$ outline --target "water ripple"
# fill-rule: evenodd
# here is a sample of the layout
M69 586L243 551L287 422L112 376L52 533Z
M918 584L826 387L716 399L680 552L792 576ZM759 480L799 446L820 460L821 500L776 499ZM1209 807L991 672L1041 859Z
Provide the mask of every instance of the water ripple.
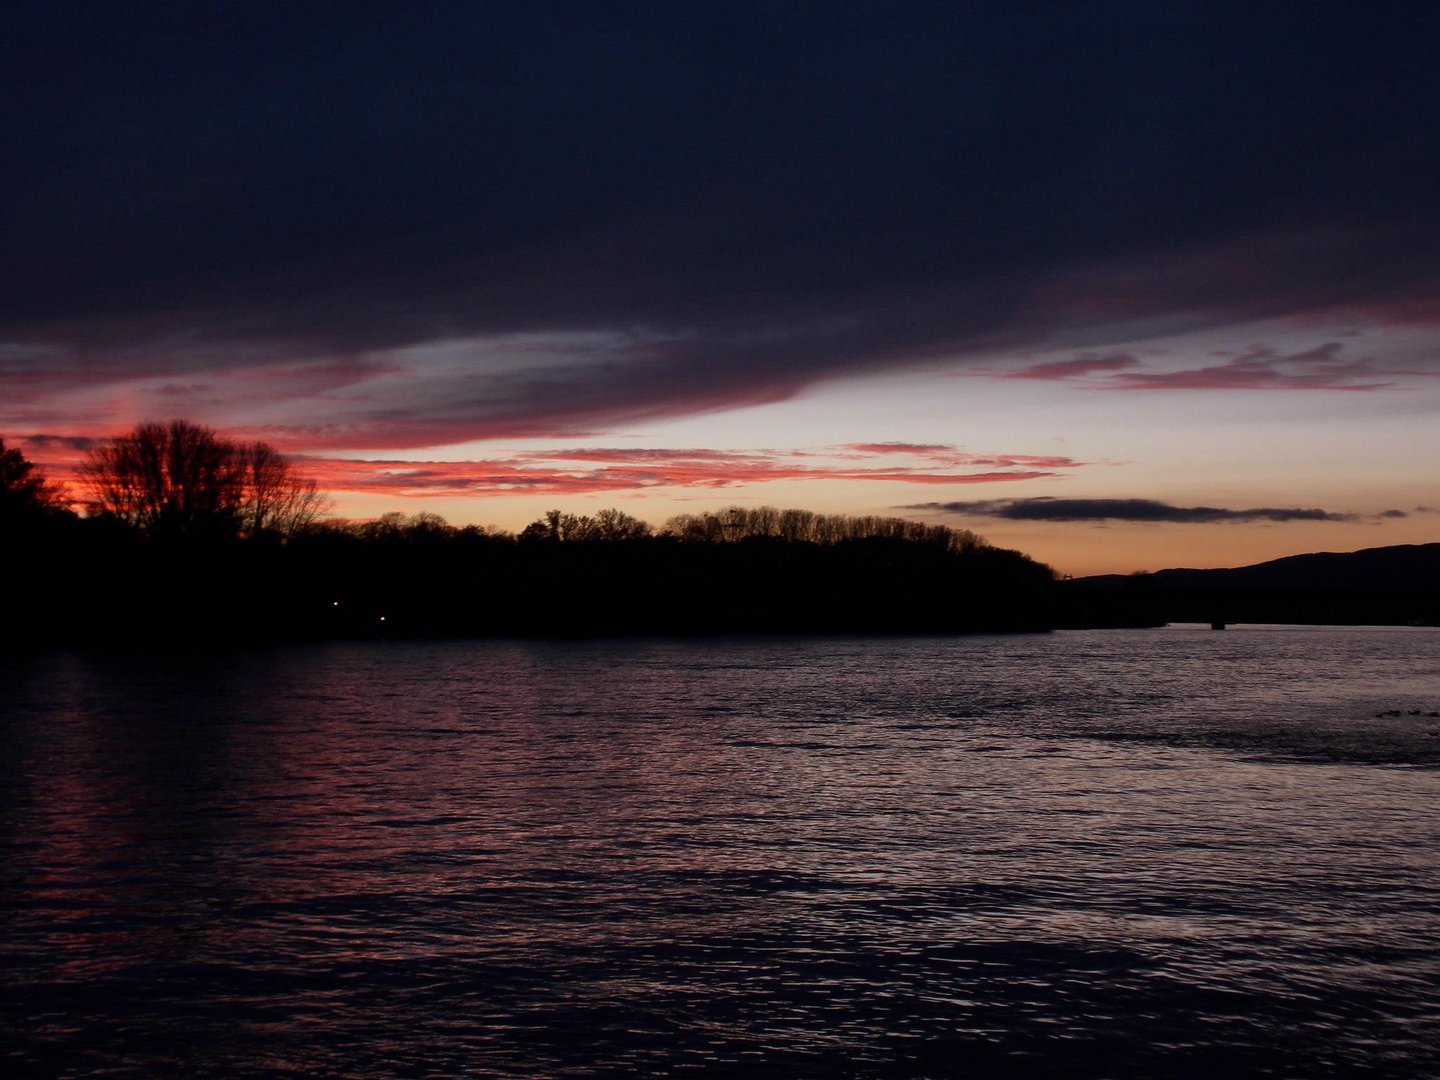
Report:
M1440 634L1313 631L1101 632L1007 639L569 643L369 643L168 660L67 654L23 658L0 670L0 899L7 929L0 950L6 1076L593 1076L780 1073L802 1076L1431 1076L1440 1072L1440 740L1425 713L1440 704Z

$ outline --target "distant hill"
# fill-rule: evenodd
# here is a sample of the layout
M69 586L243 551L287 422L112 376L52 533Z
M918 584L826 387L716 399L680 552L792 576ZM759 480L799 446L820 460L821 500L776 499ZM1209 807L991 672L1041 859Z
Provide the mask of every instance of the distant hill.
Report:
M1209 569L1171 568L1144 575L1158 588L1370 589L1440 588L1440 543L1369 548L1347 553L1324 552L1296 555L1241 567ZM1113 588L1131 580L1130 575L1102 575L1075 579L1075 585Z
M1308 553L1236 568L1205 569L1175 568L1139 575L1101 575L1066 582L1069 625L1148 625L1172 621L1212 621L1409 624L1440 625L1440 543L1371 548L1347 553Z

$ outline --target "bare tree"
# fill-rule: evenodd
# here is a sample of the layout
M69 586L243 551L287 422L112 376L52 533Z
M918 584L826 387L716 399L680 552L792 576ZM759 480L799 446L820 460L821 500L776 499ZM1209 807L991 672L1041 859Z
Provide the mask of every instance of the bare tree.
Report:
M411 540L422 537L445 537L455 532L442 516L429 512L421 512L410 514L398 511L391 511L383 514L377 519L355 522L346 526L353 534L368 540Z
M645 522L615 508L607 508L597 512L594 522L595 531L600 539L609 540L632 540L649 536L652 532L651 527Z
M313 482L295 475L284 457L265 443L241 445L222 438L211 429L182 420L163 423L147 422L93 450L81 471L93 511L118 518L155 535L252 535L262 532L288 533L314 520L326 507Z
M865 540L890 540L933 545L957 552L968 552L988 548L988 543L971 531L889 517L830 515L792 509L730 507L720 511L679 515L666 522L661 532L686 540L718 543L757 538L779 538L790 543L829 545Z
M329 509L329 503L320 493L314 480L297 476L286 458L267 443L255 442L241 447L239 453L244 475L243 529L252 535L268 532L288 535L312 523Z
M219 438L213 430L176 419L168 423L142 423L130 432L92 450L81 474L91 493L92 508L152 533L191 534L200 531L238 531L244 490L244 472L233 445Z
M568 542L633 540L650 536L653 530L647 523L615 508L600 510L594 517L564 513L558 510L548 511L544 517L528 525L521 533L521 539L532 541Z

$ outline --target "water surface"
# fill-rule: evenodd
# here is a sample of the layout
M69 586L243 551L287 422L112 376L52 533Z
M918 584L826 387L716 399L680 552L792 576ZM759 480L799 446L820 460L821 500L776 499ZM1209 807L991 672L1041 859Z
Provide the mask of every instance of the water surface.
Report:
M1436 1075L1440 1066L1440 636L1436 631L1240 629L1217 633L1181 629L948 639L367 643L169 657L50 653L0 668L4 941L0 961L6 1075L144 1076L688 1075L917 1076Z

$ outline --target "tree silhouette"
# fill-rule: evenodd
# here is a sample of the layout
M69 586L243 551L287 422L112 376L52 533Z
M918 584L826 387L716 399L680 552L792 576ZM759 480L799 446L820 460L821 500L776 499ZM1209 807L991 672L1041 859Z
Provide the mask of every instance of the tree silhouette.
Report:
M520 534L520 538L528 542L540 541L567 542L636 540L650 536L652 531L648 524L615 508L608 508L598 512L596 516L567 514L557 510L548 511L543 518L529 524Z
M213 430L176 419L167 423L142 423L126 435L115 437L92 451L81 473L92 495L94 509L155 535L192 535L201 531L229 534L238 531L243 497L243 468L233 445L219 438Z
M868 540L884 540L935 546L958 553L977 552L989 547L985 541L971 531L889 517L823 514L797 509L778 509L766 506L751 508L733 506L717 512L677 515L665 523L662 534L693 542L722 543L758 539L781 540L790 544L802 543L832 545Z
M221 438L214 430L179 419L165 423L147 422L93 450L81 473L91 495L91 510L118 519L152 535L177 537L254 535L266 532L289 533L312 522L326 507L313 482L296 476L285 458L265 443L240 444Z
M5 447L4 439L0 437L0 523L8 525L36 520L65 509L60 491L48 482L42 472L17 449Z
M268 532L289 535L311 524L328 509L329 503L319 492L315 481L296 476L287 459L266 442L254 442L239 448L245 498L242 507L242 527L250 536Z

